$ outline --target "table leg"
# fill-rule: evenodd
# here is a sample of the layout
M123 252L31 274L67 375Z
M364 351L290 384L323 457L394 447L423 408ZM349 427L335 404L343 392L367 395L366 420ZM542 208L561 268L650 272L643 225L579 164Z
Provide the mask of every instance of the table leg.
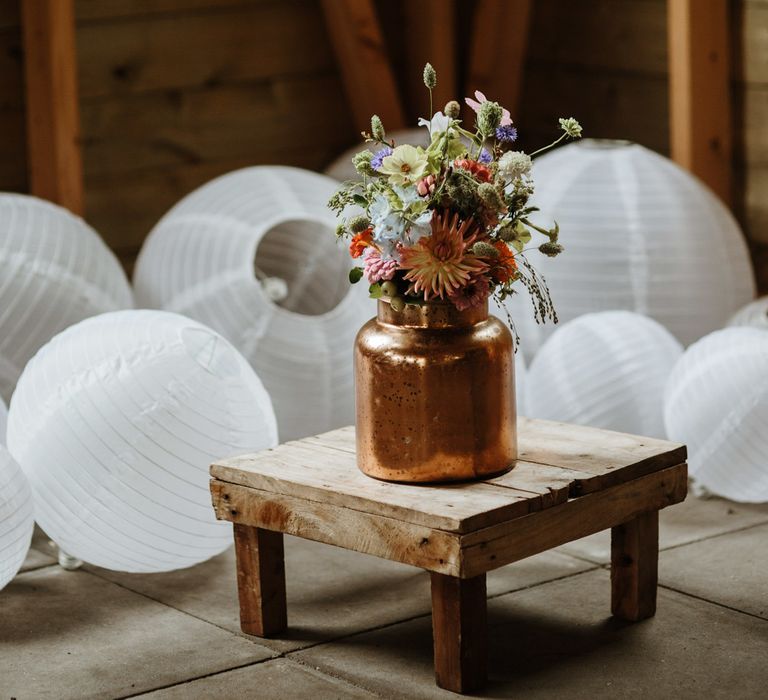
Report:
M653 616L656 610L658 555L658 511L652 511L638 516L632 520L616 527L612 528L611 565L612 600L611 609L614 616L631 621L637 621Z
M435 674L438 686L459 693L468 692L482 688L486 684L487 668L487 602L485 574L470 579L462 579L432 572L431 579Z
M281 533L238 524L233 524L237 566L237 577L240 611L241 629L244 633L265 637L277 635L287 628L287 613L283 537Z

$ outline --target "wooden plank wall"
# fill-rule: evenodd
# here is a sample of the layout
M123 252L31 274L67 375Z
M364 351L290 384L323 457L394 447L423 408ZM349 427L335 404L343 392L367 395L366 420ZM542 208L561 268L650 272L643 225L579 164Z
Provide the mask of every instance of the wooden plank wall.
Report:
M160 216L182 195L216 175L248 164L280 162L318 170L357 139L323 22L320 0L76 0L87 217L129 267L144 237ZM555 133L556 118L565 112L579 117L589 135L631 139L663 153L669 152L665 0L535 0L520 112L521 148L539 146ZM735 175L744 195L735 207L752 240L763 292L768 287L768 0L732 0L734 57ZM25 191L28 185L25 165L21 41L17 0L0 1L0 190ZM425 110L425 100L411 74L422 69L407 62L419 35L402 24L415 13L407 11L406 0L377 0L383 28L411 122ZM469 2L457 2L457 74L461 81L466 71Z

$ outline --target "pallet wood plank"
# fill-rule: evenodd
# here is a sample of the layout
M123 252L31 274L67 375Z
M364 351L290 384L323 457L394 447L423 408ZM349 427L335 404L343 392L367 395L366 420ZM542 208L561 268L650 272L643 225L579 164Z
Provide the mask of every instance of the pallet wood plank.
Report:
M658 572L659 528L658 510L641 514L627 522L612 528L611 551L611 608L613 616L630 621L638 621L653 616L656 610L656 603Z
M471 577L608 528L614 527L648 511L657 510L684 500L687 494L687 465L680 464L595 493L570 500L566 503L534 514L462 536L461 577Z
M405 127L405 117L374 6L373 0L322 0L326 26L346 88L348 104L358 131L370 131L370 116L377 113L388 131Z
M481 482L440 485L394 484L372 479L358 470L354 454L316 444L305 445L298 441L253 455L223 460L211 465L211 475L221 480L274 492L300 496L310 499L391 517L452 532L463 532L524 515L551 503L553 497L548 495L546 500L538 493L500 487Z
M78 87L73 0L22 0L22 11L24 37L28 162L30 185L32 194L59 204L78 214L83 214L83 172L80 139Z
M233 529L237 566L238 593L240 609L241 628L244 633L264 637L276 636L287 628L287 611L283 537L281 533L238 524L234 524Z
M591 493L683 462L686 458L686 449L683 445L653 438L642 437L585 426L574 425L536 419L518 418L519 457L527 461L561 467L584 473L584 477L576 482L577 493Z
M453 576L459 576L459 537L455 534L378 515L354 510L327 503L320 503L302 498L269 492L212 479L211 484L212 501L217 518L248 526L281 532L404 563Z
M432 614L435 676L438 686L456 693L466 693L480 689L485 685L487 676L487 602L486 579L485 574L469 579L460 579L432 572L431 576Z
M671 155L674 160L704 181L729 205L732 200L732 129L729 45L729 0L668 0L668 16L669 86Z

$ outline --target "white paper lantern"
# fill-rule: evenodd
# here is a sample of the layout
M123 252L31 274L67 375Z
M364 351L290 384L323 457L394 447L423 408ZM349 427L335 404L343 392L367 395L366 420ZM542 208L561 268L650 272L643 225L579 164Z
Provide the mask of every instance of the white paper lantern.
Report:
M360 178L352 163L353 156L366 148L374 153L383 147L379 144L369 143L360 143L347 150L337 158L324 170L325 174L339 181L355 180ZM387 140L394 140L396 145L409 144L409 145L427 147L430 141L429 132L426 127L396 130L386 135Z
M517 412L518 416L527 416L527 370L522 352L518 351L515 355L515 388Z
M35 497L37 521L50 537L70 556L111 569L133 572L165 571L190 566L223 551L231 542L231 527L215 520L210 500L208 467L212 461L226 455L275 446L276 424L268 395L251 367L227 341L210 329L185 317L159 311L125 311L106 314L83 322L58 335L33 358L20 379L10 407L8 430L8 447L28 477Z
M663 410L664 387L673 365L682 354L682 345L656 321L633 312L617 311L588 314L561 326L544 344L529 369L527 405L530 416L575 423L649 436L664 437Z
M352 350L355 333L375 312L375 303L369 299L367 284L349 285L347 273L353 262L344 246L337 243L333 232L337 221L325 204L339 185L332 179L315 173L287 167L254 167L230 173L205 185L182 200L155 226L140 255L135 279L137 300L143 305L182 313L209 325L230 340L254 366L273 399L282 441L319 433L354 422ZM288 297L274 302L254 272L254 261L261 275L286 281Z
M656 319L685 345L724 325L732 314L755 296L753 273L745 241L734 218L713 193L698 180L670 160L636 144L587 140L562 147L536 160L533 171L536 192L531 202L542 209L531 218L547 227L555 220L559 223L565 252L556 258L547 258L534 251L529 258L546 280L562 323L589 312L620 309L635 311ZM525 290L508 301L528 360L557 326L536 326Z
M7 414L7 410L4 402L1 396L0 399L0 445L6 445L6 434Z
M696 482L712 493L741 502L768 502L768 348L768 334L759 328L733 327L712 333L690 347L673 369L665 393L665 422L670 438L688 444L690 474Z
M29 549L34 527L32 494L27 480L18 465L5 448L0 445L0 589L4 588L14 577L22 565Z
M768 330L768 296L764 296L749 303L732 316L727 326L749 326Z
M9 400L17 380L27 362L39 348L58 332L88 317L104 312L132 307L131 290L120 264L95 231L82 220L61 207L33 197L0 193L0 395Z

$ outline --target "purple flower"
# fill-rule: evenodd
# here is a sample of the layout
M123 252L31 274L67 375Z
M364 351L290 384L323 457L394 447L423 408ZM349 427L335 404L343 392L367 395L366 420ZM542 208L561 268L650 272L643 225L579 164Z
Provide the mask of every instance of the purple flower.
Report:
M482 149L478 158L478 162L484 164L488 164L492 162L493 158L491 153L487 149L483 148Z
M392 154L393 150L390 146L386 146L377 152L376 152L373 157L371 161L371 165L374 170L378 170L381 166L384 158Z
M510 124L497 127L495 134L498 141L505 143L513 143L517 138L518 133L516 128Z

